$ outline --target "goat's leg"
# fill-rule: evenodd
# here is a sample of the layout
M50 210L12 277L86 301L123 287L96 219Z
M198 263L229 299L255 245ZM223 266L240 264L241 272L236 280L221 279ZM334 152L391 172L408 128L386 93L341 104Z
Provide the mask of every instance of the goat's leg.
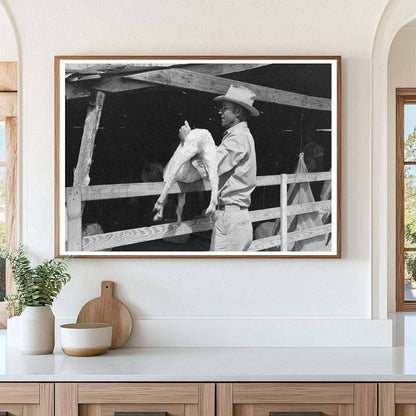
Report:
M172 161L172 166L169 167L169 173L167 177L165 177L165 185L159 197L154 206L153 211L156 213L153 219L155 221L162 219L163 215L163 207L166 201L169 189L176 180L175 176L184 163L188 161L195 154L195 149L188 149L188 151L184 151L181 153L175 153L174 157L177 159Z
M163 210L169 190L174 181L174 177L170 176L166 182L160 195L153 208L153 212L155 212L155 214L153 218L153 221L158 221L162 219L163 217Z
M179 223L181 223L182 219L183 208L185 203L186 197L186 193L182 193L178 194L178 204L176 209L177 221Z
M209 216L214 214L218 200L218 180L219 182L217 171L217 162L215 157L213 158L207 158L205 161L208 174L208 178L211 185L211 196L210 203L208 207L205 211L205 215Z

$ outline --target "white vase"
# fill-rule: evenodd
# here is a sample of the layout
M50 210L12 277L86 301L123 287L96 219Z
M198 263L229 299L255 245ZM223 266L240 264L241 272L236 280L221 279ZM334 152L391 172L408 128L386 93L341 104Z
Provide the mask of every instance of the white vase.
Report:
M7 341L7 346L10 347L18 347L19 343L19 322L20 318L19 316L15 316L7 319L7 331L6 335Z
M50 306L27 306L25 308L20 316L19 323L19 352L23 354L48 354L53 352L54 346L55 336L54 332L55 328L55 318Z

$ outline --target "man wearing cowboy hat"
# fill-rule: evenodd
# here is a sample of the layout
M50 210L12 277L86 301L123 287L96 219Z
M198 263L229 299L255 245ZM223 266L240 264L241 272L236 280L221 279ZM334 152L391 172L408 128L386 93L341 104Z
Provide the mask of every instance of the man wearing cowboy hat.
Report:
M218 113L221 117L221 124L225 131L222 142L217 148L217 154L219 185L219 194L217 210L214 215L214 225L211 240L211 251L247 251L252 241L253 233L252 225L247 211L251 203L251 194L256 185L256 157L254 140L246 122L249 116L259 116L258 110L252 106L256 97L254 92L245 87L237 85L231 85L225 95L217 96L214 101L221 103ZM186 137L190 130L188 123L180 128L181 137Z

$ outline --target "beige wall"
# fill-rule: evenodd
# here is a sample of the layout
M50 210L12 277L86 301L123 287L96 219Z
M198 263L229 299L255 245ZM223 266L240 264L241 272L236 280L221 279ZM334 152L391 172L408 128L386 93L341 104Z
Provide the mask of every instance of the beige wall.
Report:
M131 343L137 345L223 345L227 334L234 334L229 344L246 345L254 342L265 345L310 345L313 339L326 345L345 345L348 340L382 344L389 341L388 326L373 331L371 317L371 217L370 61L373 36L387 1L294 0L212 0L208 2L183 0L144 1L80 0L39 0L35 2L24 0L0 0L0 4L6 4L10 10L21 40L22 60L21 80L22 94L21 119L21 184L22 240L37 257L53 256L54 178L54 118L53 55L123 55L176 54L341 55L343 60L342 143L342 259L199 260L73 259L71 269L73 278L53 307L59 319L72 321L84 302L98 295L100 280L115 280L118 286L117 296L128 304L136 320L137 336ZM345 328L353 323L355 338ZM251 331L251 337L246 338L247 328Z

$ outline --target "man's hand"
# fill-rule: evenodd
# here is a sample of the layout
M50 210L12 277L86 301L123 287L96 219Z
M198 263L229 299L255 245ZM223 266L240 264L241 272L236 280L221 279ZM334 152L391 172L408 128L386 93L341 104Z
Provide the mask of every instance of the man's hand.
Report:
M184 141L190 132L191 130L191 128L186 120L185 121L184 126L183 124L179 130L179 137L181 141Z

